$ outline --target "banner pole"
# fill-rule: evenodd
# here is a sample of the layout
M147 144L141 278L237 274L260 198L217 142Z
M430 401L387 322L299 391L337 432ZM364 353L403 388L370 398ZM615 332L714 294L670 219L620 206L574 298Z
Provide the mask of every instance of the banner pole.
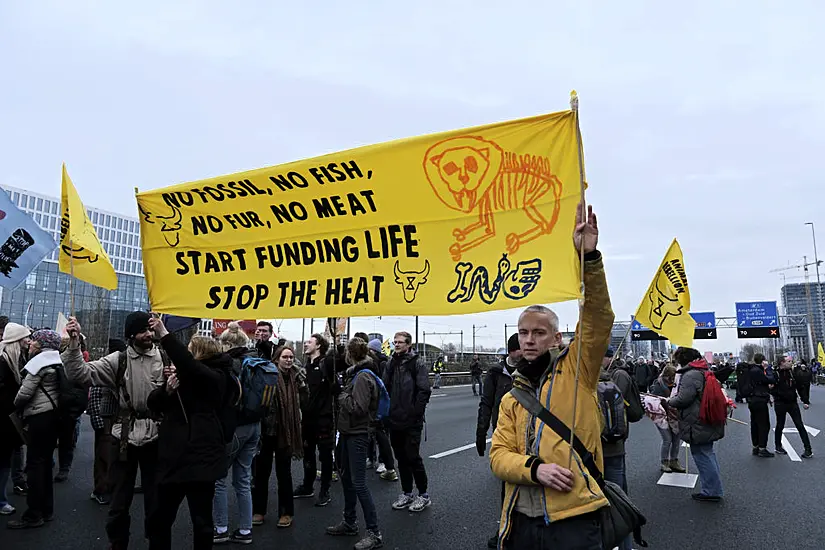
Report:
M72 240L70 235L69 241L70 271L70 279L69 283L70 289L70 314L73 318L75 316L74 299L74 273L73 250L73 245Z
M585 191L586 184L584 170L582 141L579 120L579 100L575 90L571 92L570 104L575 120L578 160L580 179L580 204L578 208L581 213L583 223L587 223L587 213ZM572 469L573 453L573 442L575 438L577 408L581 361L582 357L581 325L579 323L579 330L577 350L575 382L574 386L572 420L569 447L568 469ZM585 297L584 272L584 232L580 249L580 290L581 296L579 300L579 319L581 321Z

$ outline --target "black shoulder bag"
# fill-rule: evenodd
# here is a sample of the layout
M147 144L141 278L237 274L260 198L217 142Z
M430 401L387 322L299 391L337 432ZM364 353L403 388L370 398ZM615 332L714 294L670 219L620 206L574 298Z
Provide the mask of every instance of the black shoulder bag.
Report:
M593 455L576 435L573 440L573 449L579 456L590 474L602 490L610 505L601 509L601 532L604 548L616 548L628 535L633 534L634 541L643 548L649 545L641 538L641 527L647 523L646 519L639 509L619 486L612 482L605 480L602 473L597 467ZM530 392L514 387L510 393L527 411L538 418L564 441L570 441L571 431L564 422L543 406Z

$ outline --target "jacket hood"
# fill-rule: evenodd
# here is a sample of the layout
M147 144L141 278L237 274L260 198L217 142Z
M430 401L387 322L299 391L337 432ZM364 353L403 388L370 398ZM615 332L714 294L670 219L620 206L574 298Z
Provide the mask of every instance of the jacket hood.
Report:
M250 354L252 350L245 347L237 347L229 350L226 353L230 358L235 359L240 359L245 357Z
M231 369L232 365L232 356L228 353L222 353L222 354L205 359L201 361L204 365L210 368L223 370L227 370Z

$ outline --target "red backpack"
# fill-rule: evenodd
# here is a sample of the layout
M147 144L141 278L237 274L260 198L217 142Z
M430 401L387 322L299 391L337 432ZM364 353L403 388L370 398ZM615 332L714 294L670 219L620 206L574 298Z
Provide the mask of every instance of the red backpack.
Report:
M727 417L727 398L718 380L715 375L709 368L707 362L703 359L691 362L689 366L704 371L705 381L703 393L700 405L699 419L701 423L712 426L725 424Z

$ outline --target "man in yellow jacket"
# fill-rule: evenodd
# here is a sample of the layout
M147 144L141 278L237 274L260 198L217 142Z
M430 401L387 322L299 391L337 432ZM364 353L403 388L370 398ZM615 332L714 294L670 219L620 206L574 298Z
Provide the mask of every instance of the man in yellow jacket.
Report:
M568 469L570 445L520 405L510 393L501 402L497 427L493 435L490 457L492 470L506 485L499 535L499 548L525 550L565 549L602 550L598 509L609 504L595 481L589 474L578 455L574 454L572 469ZM518 317L519 341L523 356L513 384L534 393L539 401L569 427L573 424L574 396L578 354L581 346L581 359L576 411L575 434L591 452L599 469L603 471L603 455L601 445L602 418L596 395L602 359L608 346L614 316L611 306L601 255L597 250L598 230L596 217L590 207L586 215L580 205L573 237L575 248L584 252L585 299L575 338L567 349L563 349L558 317L545 306L530 306Z

